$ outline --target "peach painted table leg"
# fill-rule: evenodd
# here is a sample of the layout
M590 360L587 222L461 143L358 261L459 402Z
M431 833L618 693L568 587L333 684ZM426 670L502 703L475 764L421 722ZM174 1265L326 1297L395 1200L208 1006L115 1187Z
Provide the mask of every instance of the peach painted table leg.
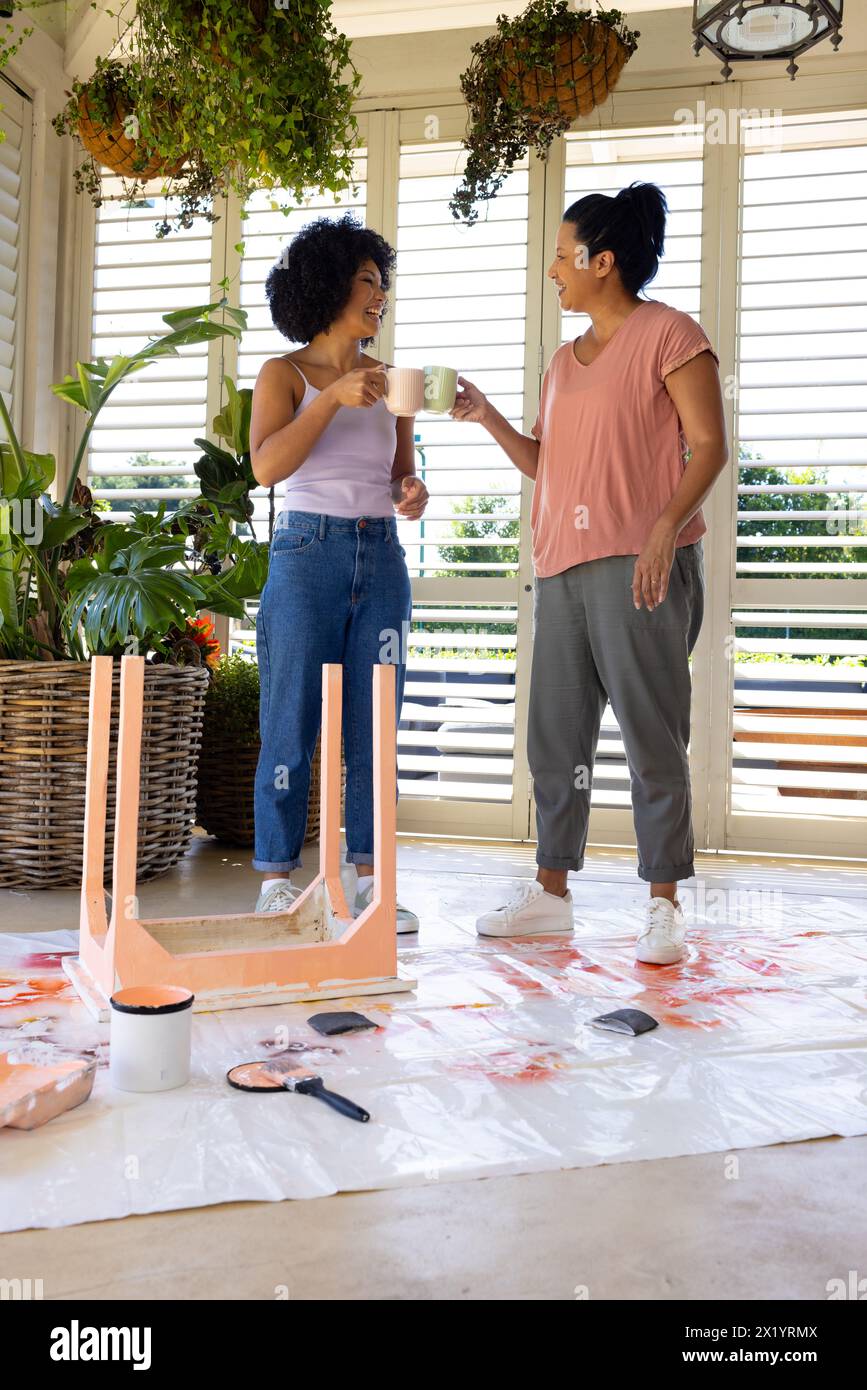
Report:
M352 915L347 904L340 875L340 806L342 695L343 667L336 664L325 664L322 669L322 721L320 751L320 808L320 876L324 881L333 914L340 920L351 919Z
M373 777L374 799L374 885L373 902L379 906L379 930L394 937L396 930L396 673L394 665L378 665L374 666L373 689Z
M103 993L110 993L114 980L115 931L106 920L104 884L105 839L113 672L113 659L105 656L96 656L91 661L82 881L80 920L80 959Z
M112 924L118 932L121 923L139 915L136 896L137 846L140 792L140 775L143 714L144 657L124 656L121 663L120 709L117 762L117 788L113 864Z
M93 1012L117 986L177 984L196 994L196 1007L215 1009L410 989L415 982L398 976L396 932L396 744L395 667L378 665L373 672L373 771L375 884L371 903L357 919L351 919L340 881L339 817L342 668L333 665L323 669L322 798L321 873L287 913L264 918L250 913L141 921L135 892L144 678L144 659L128 657L122 661L112 916L102 952L92 935L100 917L91 907L100 884L101 862L97 852L104 834L104 816L95 805L108 769L105 730L110 718L110 666L94 666L92 682L88 839L82 898L85 926L82 937L92 960L64 961L64 968ZM340 933L323 940L292 940L293 922L305 898L329 895L335 918L345 918Z

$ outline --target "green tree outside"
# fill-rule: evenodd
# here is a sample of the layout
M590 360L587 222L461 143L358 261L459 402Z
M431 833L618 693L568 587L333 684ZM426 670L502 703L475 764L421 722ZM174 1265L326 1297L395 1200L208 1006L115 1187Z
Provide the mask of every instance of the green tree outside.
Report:
M88 474L88 486L92 489L107 490L154 489L169 490L196 487L197 481L194 476L188 478L160 473L149 474L145 472L138 472L127 475L102 475L95 469ZM128 512L135 503L132 499L122 498L118 499L100 499L99 510L109 513L118 512ZM137 469L144 469L159 462L146 453L140 453L129 459L130 466ZM181 499L175 500L166 495L166 513L176 511Z

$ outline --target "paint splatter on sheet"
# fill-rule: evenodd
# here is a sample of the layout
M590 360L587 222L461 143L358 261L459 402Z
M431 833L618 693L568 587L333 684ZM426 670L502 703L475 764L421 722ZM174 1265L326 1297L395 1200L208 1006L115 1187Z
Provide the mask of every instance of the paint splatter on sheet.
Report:
M417 945L401 952L402 967L419 981L415 993L345 1000L378 1026L327 1043L309 1026L309 1003L194 1015L192 1082L176 1091L146 1097L113 1091L108 1073L108 1025L93 1022L61 971L62 956L75 948L75 934L0 936L0 1052L31 1046L47 1055L96 1057L99 1072L90 1101L34 1132L0 1131L0 1229L63 1224L236 1200L275 1200L371 1188L734 1149L825 1135L867 1133L867 922L861 914L787 900L783 921L764 931L751 924L699 924L691 934L688 959L675 968L635 965L634 930L627 895L610 886L611 905L570 938L483 942L453 920L428 921ZM300 1095L258 1096L231 1090L224 1075L233 1064L291 1054L372 1113L363 1128ZM637 1038L593 1029L591 1018L628 1005L648 1012L660 1027ZM135 1183L127 1175L131 1156L138 1164Z

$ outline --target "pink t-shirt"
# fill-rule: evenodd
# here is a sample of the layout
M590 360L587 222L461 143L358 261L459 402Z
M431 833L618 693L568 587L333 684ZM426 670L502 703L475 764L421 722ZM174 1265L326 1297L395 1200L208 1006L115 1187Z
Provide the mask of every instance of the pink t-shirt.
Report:
M548 577L583 562L610 555L639 554L656 519L672 498L684 470L686 446L678 413L664 385L665 376L704 350L720 361L700 325L687 314L655 301L643 301L627 318L590 366L579 364L570 341L554 352L543 381L539 412L531 433L541 442L531 513L534 571L540 577ZM693 543L707 530L700 510L679 533L677 546Z

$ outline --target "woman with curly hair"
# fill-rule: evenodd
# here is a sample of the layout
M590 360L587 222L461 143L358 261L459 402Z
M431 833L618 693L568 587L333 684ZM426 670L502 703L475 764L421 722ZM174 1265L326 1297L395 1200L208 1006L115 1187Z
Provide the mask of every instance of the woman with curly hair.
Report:
M396 255L383 238L348 214L337 220L318 218L296 236L267 277L266 293L274 326L299 349L264 362L254 388L250 436L253 473L264 488L283 484L283 504L272 541L269 573L256 623L261 695L261 749L255 788L255 868L265 874L256 912L286 911L300 892L289 876L299 864L307 817L311 761L320 729L322 665L330 662L343 665L343 736L346 764L346 859L357 867L356 916L371 902L373 884L372 676L374 664L391 662L397 643L397 710L399 715L405 679L404 648L411 612L411 587L403 550L398 541L395 513L417 521L427 505L428 491L414 473L413 417L395 417L385 406L386 365L364 352L380 328ZM398 903L398 932L418 931L418 918Z

